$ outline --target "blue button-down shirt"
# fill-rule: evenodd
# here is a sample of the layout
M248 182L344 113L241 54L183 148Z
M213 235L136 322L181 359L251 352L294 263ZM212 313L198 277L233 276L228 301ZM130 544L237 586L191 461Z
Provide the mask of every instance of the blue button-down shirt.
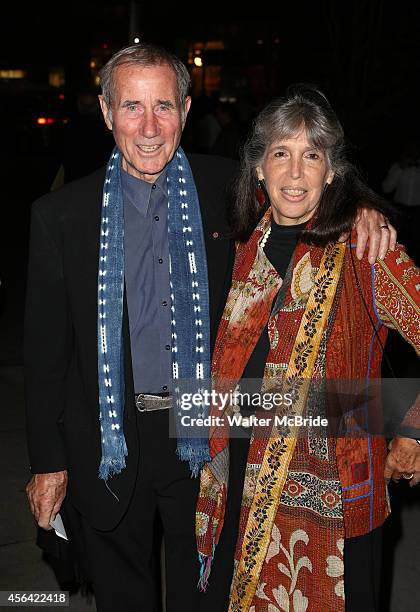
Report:
M162 173L154 184L146 182L133 176L122 170L122 185L124 204L124 227L125 277L135 392L156 393L168 392L171 388L171 314L169 274L169 253L167 221L168 204L166 180L166 172Z

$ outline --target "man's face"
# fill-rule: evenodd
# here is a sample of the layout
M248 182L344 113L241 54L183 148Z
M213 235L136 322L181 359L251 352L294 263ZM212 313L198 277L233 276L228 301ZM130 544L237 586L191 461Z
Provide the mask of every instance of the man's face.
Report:
M112 105L112 117L109 116L109 110L101 95L100 102L107 127L112 131L117 145L123 156L122 167L130 174L148 182L154 182L170 161L179 145L182 132L191 101L190 97L186 99L184 109L180 109L176 76L172 68L165 64L147 67L132 65L122 65L117 67L114 74L114 89Z

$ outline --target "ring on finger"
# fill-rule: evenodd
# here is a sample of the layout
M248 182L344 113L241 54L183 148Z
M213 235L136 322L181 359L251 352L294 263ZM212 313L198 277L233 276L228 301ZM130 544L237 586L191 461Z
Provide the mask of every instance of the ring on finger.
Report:
M405 480L410 480L414 477L414 473L402 473L402 478L407 479Z

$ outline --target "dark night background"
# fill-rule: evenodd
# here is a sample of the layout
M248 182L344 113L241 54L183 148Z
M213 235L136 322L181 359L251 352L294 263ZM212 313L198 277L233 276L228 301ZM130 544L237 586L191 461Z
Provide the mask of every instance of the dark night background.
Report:
M1 175L0 262L0 366L21 366L22 323L30 207L32 201L59 183L93 171L107 160L113 141L100 119L94 96L98 91L94 79L98 68L118 49L134 41L134 37L161 44L174 52L188 65L193 77L193 103L183 141L185 149L235 156L254 114L271 98L281 94L289 83L306 81L319 84L342 119L352 155L373 188L379 192L392 162L398 161L408 147L420 150L420 3L411 1L371 0L329 0L255 3L251 9L226 2L164 3L109 1L8 3L1 8L0 69L0 161ZM401 241L406 243L411 254L419 261L418 224L420 207L403 210L396 222ZM416 376L419 370L412 353L392 335L387 347L396 372L402 376ZM205 127L208 114L219 119L219 139L206 141ZM390 544L398 538L398 525L390 535ZM406 494L406 503L416 503L412 492ZM194 57L202 58L203 67L193 65ZM36 121L51 120L45 125Z
M185 2L181 5L110 0L101 2L10 3L2 8L2 36L0 42L0 78L2 211L0 231L0 264L2 307L8 316L0 321L0 362L21 362L20 340L30 203L51 188L55 179L71 180L105 163L113 141L101 120L95 96L99 92L94 80L100 66L119 48L133 42L135 36L166 46L187 63L193 78L193 103L183 141L185 149L235 156L253 115L271 98L282 93L289 83L305 81L315 83L326 93L344 123L352 158L357 162L372 187L379 191L391 163L397 161L409 144L418 148L420 132L420 3L408 1L373 0L340 2L332 0L269 3L246 9L224 2L200 3ZM397 219L400 239L408 244L411 253L418 259L417 215L413 208ZM217 142L208 142L208 114L225 126ZM12 70L20 70L24 78L6 78ZM198 53L204 65L198 68L191 62ZM52 120L51 124L37 125L38 118Z

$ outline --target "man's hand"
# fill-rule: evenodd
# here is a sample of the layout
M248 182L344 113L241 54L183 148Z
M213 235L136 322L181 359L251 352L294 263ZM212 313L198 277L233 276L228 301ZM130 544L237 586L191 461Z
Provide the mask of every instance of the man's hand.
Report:
M26 491L30 506L31 511L35 518L39 526L45 529L50 529L50 522L56 515L59 511L66 494L67 482L68 478L66 470L57 472L38 474L33 475L26 488Z
M368 241L369 241L369 248L368 257L371 264L375 263L377 258L384 259L388 249L394 250L396 245L397 235L395 228L389 222L381 213L373 209L362 208L359 212L355 224L357 235L356 257L361 261ZM347 235L340 237L340 241L346 241Z
M410 486L416 486L420 481L420 446L417 441L409 438L401 437L396 437L389 444L389 451L386 462L384 475L387 482L392 478L394 482L399 482L402 477L409 481Z

